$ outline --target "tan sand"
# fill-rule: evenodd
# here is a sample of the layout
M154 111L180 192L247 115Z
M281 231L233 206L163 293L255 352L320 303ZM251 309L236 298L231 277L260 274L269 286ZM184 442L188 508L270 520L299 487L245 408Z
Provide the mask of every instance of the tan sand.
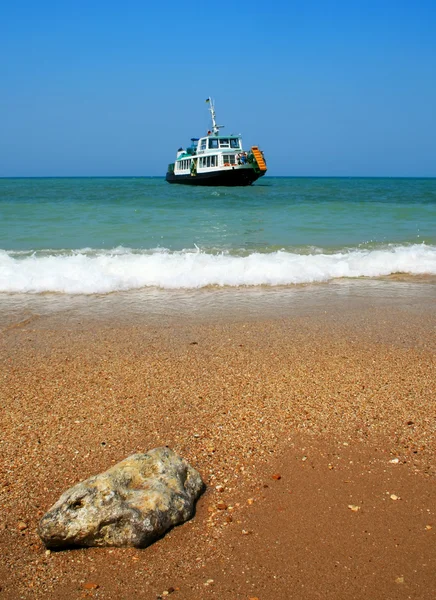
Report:
M175 600L226 599L232 600L343 599L434 599L436 595L436 425L435 312L414 306L349 308L345 310L246 322L238 320L214 322L187 320L161 326L144 318L139 324L53 318L18 318L2 330L0 348L1 451L0 598L57 598L152 599L169 596ZM65 489L131 454L166 444L187 458L199 470L209 489L199 501L195 518L146 549L88 549L47 554L36 533L37 521Z

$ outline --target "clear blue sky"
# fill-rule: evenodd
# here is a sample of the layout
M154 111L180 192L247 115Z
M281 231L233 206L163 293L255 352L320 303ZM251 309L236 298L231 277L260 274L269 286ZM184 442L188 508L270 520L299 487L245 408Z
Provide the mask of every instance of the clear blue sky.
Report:
M225 132L242 133L245 145L257 144L265 151L270 175L293 175L436 176L436 2L432 0L345 0L264 0L217 2L124 0L56 2L14 1L0 3L0 176L113 175L164 175L168 163L173 161L178 147L207 131L209 119L205 97L215 98L218 122L226 125Z

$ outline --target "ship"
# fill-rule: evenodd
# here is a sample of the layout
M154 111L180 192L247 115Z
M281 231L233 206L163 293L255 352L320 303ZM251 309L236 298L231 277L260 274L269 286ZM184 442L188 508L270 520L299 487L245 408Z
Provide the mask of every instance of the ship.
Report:
M267 169L265 156L258 146L253 146L247 152L243 148L241 134L222 135L220 131L224 126L217 125L214 104L210 96L206 101L211 115L212 127L203 138L191 138L191 144L187 147L178 149L175 162L168 165L166 177L166 182L190 185L215 186L247 186L252 184L266 173Z

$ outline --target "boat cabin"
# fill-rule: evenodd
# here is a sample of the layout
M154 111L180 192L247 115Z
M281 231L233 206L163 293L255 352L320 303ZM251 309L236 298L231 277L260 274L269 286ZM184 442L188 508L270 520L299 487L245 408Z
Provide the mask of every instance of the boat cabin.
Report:
M199 140L197 150L198 154L204 153L208 150L226 149L241 150L241 141L239 137L228 137L221 136L211 135L206 137Z
M229 136L221 136L214 134L209 134L205 137L201 138L191 138L191 145L186 149L179 148L175 165L175 172L180 174L189 172L193 169L198 170L218 168L233 165L240 165L246 163L246 153L242 153L242 141L240 136L231 135Z

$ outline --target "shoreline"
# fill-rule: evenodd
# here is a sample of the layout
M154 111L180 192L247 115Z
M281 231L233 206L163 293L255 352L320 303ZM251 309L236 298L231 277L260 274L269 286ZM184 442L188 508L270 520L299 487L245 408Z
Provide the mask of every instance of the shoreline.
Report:
M338 279L323 283L302 284L286 286L247 286L225 287L211 286L199 289L177 289L145 288L138 290L121 291L104 294L79 294L75 295L56 293L0 293L0 329L17 325L30 319L48 320L65 315L67 319L75 321L85 320L99 322L104 326L114 323L130 324L138 321L142 324L162 323L163 318L176 325L178 321L187 319L193 323L221 322L285 318L297 316L312 316L327 310L339 311L366 308L370 305L377 307L396 307L413 311L413 306L419 306L419 310L433 314L436 295L436 277L399 274L386 277L372 278ZM62 328L62 318L58 324Z
M327 286L318 294L270 294L268 311L261 298L232 312L219 292L203 296L218 299L209 311L188 302L177 315L156 301L154 313L112 297L108 311L91 310L86 297L71 308L29 315L26 308L2 316L0 395L3 401L1 492L5 515L0 537L0 598L156 598L171 587L173 599L230 598L234 599L343 598L433 598L436 591L435 517L434 512L436 429L435 311L432 302L433 286L415 287L392 282L371 295L371 286ZM207 486L193 521L175 529L147 549L89 549L47 554L35 532L38 519L68 487L137 451L143 451L168 444L200 471ZM228 507L223 511L216 507L221 499ZM93 305L99 309L105 304L102 298ZM360 505L358 514L347 506Z

